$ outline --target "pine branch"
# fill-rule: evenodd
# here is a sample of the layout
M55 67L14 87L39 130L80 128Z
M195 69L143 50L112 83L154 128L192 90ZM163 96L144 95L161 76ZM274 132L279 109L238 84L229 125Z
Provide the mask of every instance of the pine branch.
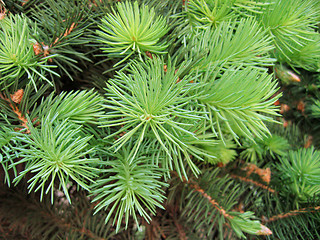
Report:
M225 203L229 205L228 208L234 204L233 200L234 200L236 194L241 194L238 187L233 185L232 189L227 189L230 185L226 176L219 178L217 175L220 169L216 169L211 173L205 172L200 181L196 182L192 179L188 179L182 178L183 183L193 190L188 195L188 202L186 206L184 206L184 217L190 218L197 223L197 229L206 226L210 229L207 234L209 237L213 227L220 229L220 236L222 236L222 225L229 225L230 227L238 237L245 238L244 232L261 235L269 235L273 233L267 228L259 223L260 222L250 219L254 217L252 212L245 212L241 213L227 210L212 197L208 192L213 193L218 197L220 191L225 193L229 192L228 196L219 196ZM212 185L219 186L219 190L215 189L213 191ZM199 183L204 185L208 190L208 191L200 187ZM220 216L216 216L215 212L218 212ZM178 176L177 173L173 172L174 175ZM200 196L193 193L199 193L201 197Z
M26 130L25 134L26 133L30 133L30 131L28 125L27 126L28 121L26 118L19 109L17 105L15 104L20 104L24 93L23 89L17 90L14 94L10 95L10 99L9 99L5 97L0 93L0 98L4 100L8 103L12 110L17 116L18 118L21 122L21 126L23 126Z
M282 186L281 190L290 194L294 195L297 206L309 200L320 193L319 181L320 171L320 152L311 147L312 148L301 148L296 151L289 151L288 156L280 158L280 163L276 164L277 169L280 171L280 179L286 183L286 184Z
M121 237L115 236L114 230L111 228L110 224L106 225L104 223L104 216L100 214L93 215L93 207L83 192L78 192L72 195L72 199L74 203L72 206L65 203L66 199L64 196L52 206L50 202L50 198L45 197L43 202L39 203L34 194L27 195L27 193L18 189L11 189L11 191L1 188L1 192L0 196L1 200L0 209L1 216L0 217L1 221L7 222L14 232L24 235L32 235L34 238L39 239L37 237L50 240L59 239L90 239L95 240L114 239L121 239Z
M244 69L231 67L221 74L221 70L216 66L214 71L209 72L200 79L200 83L205 83L205 86L200 93L198 98L200 103L204 104L207 111L212 131L216 132L213 126L216 126L219 136L222 140L225 138L222 129L227 129L226 131L230 132L235 140L239 143L239 137L243 136L254 142L254 136L260 139L271 134L264 122L276 122L271 116L278 116L277 107L273 104L280 96L273 96L277 91L277 83L273 81L271 77L267 72L248 67Z
M190 157L192 155L200 159L204 156L214 157L205 150L197 147L199 144L214 144L213 134L206 134L203 125L205 118L205 113L194 100L194 95L187 95L190 91L198 89L203 85L189 82L196 78L190 74L180 77L190 65L190 61L183 62L179 67L169 58L166 64L163 59L157 58L153 58L143 62L134 61L128 68L130 75L123 72L119 72L115 79L109 80L106 91L106 109L109 111L105 118L105 126L110 127L115 127L116 131L108 137L113 137L122 133L122 136L115 141L112 148L117 151L131 139L135 137L136 141L131 152L133 158L137 153L141 145L146 142L154 149L159 149L159 151L154 151L156 163L162 162L164 167L169 171L174 167L177 172L187 177L181 157L182 155L195 174L199 173L197 167ZM166 155L164 158L162 152Z
M187 240L188 238L185 230L184 229L184 228L179 222L177 218L177 214L174 208L170 207L171 208L166 207L166 210L169 211L169 214L171 218L178 233L179 239L180 240ZM174 172L177 176L178 176L178 174Z
M315 206L317 207L308 207L295 210L285 213L281 213L277 215L270 217L266 220L264 221L265 223L272 222L280 220L284 218L292 217L300 214L307 213L313 213L319 211L320 211L320 206Z
M93 202L97 202L95 213L104 210L108 212L105 222L112 221L116 226L117 233L121 226L123 217L127 228L129 223L129 217L133 217L135 223L139 226L139 220L138 216L140 216L149 223L152 219L150 215L156 215L156 208L164 208L161 203L165 200L163 188L168 187L167 183L160 181L163 170L150 162L146 153L139 151L135 157L131 157L132 141L118 152L114 154L110 153L114 157L106 162L101 163L100 168L101 177L92 185L91 195L94 196Z
M77 72L82 71L82 67L79 66L80 62L85 63L91 62L91 60L86 56L85 51L93 51L85 46L90 42L89 32L88 30L92 24L90 16L91 11L87 5L87 1L74 0L65 2L61 1L47 0L37 4L36 4L31 8L29 13L32 18L37 24L38 30L34 37L36 41L35 43L39 54L45 55L54 53L56 57L52 59L52 63L58 66L58 71L63 75L65 74L72 80L74 76Z
M251 183L256 186L264 189L267 190L272 193L276 193L276 191L268 186L253 180L245 177L239 176L232 174L234 175L230 175L231 178L238 179L245 182L250 183Z
M197 183L190 178L189 180L186 180L186 178L182 177L182 181L186 184L188 184L188 186L192 188L196 191L200 193L203 197L207 199L214 208L218 210L218 212L224 216L226 218L234 218L226 212L226 210L221 207L216 200L212 199ZM174 173L174 175L178 176L176 172L172 172Z
M268 36L267 31L262 29L257 21L251 18L247 19L244 18L239 21L227 21L220 23L216 29L208 29L204 31L199 31L188 37L188 45L192 46L191 53L189 57L192 58L202 55L201 60L195 67L203 71L211 67L212 68L220 67L227 68L230 66L236 67L234 66L245 67L250 66L260 68L264 66L272 66L275 61L269 54L273 49L271 38Z
M73 181L79 186L84 189L89 190L89 186L86 182L93 182L97 174L97 168L93 167L99 163L98 159L89 157L93 149L88 143L92 136L81 136L80 126L76 126L71 123L67 124L66 120L60 122L57 125L48 117L40 119L41 124L39 128L35 128L28 120L30 132L30 135L21 135L18 137L21 143L27 144L30 148L24 148L18 145L15 149L21 153L21 159L12 165L15 166L22 163L26 163L25 170L21 172L14 180L16 184L22 180L29 173L35 173L29 180L29 191L40 191L40 201L44 195L50 192L52 204L54 199L55 182L58 181L58 189L62 189L69 202L71 201L67 185Z
M103 45L102 50L110 56L124 58L115 65L116 67L135 53L137 53L142 61L141 54L146 51L159 54L163 54L168 45L163 41L159 40L167 33L168 29L165 23L165 19L161 16L156 16L153 8L149 9L148 5L139 5L136 0L133 4L129 2L119 3L116 6L116 10L112 9L112 14L108 14L102 19L99 25L100 30L96 32L99 37L98 39Z
M56 66L46 64L48 60L56 56L51 54L51 55L41 58L41 59L34 54L32 44L35 40L32 36L36 30L33 22L24 15L13 15L11 14L0 21L0 57L2 60L0 66L1 77L0 80L1 89L5 89L19 81L24 77L28 80L26 84L32 84L36 90L39 80L44 80L52 85L52 82L45 76L45 72L57 75L52 69Z

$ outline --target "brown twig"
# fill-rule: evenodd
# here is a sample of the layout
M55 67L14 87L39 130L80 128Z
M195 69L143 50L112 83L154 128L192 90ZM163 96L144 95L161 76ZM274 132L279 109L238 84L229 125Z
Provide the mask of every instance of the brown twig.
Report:
M221 214L226 218L234 218L226 212L226 210L221 207L215 199L214 199L203 190L196 182L192 181L192 179L186 180L186 179L183 175L182 177L182 181L187 184L196 191L200 193L203 197L207 199L215 209L217 209L220 214ZM175 172L173 173L177 176L179 175Z
M186 179L186 178L182 176L182 181L187 184L196 191L198 192L211 203L214 208L218 210L218 212L224 216L226 218L232 219L234 217L230 215L217 203L217 201L213 199L212 198L212 197L207 194L198 184L191 179L187 180ZM254 234L261 235L271 235L272 233L272 231L264 225L260 224L261 225L261 229ZM275 191L274 190L262 184L261 183L262 186L267 187L269 191L271 190ZM226 226L230 227L231 226L227 223L226 222ZM179 175L175 172L172 172L177 176ZM260 183L256 183L259 185L260 185ZM239 177L237 176L233 175L236 177ZM253 180L247 179L251 181Z
M315 212L320 210L320 206L316 206L318 207L311 207L303 208L295 210L285 213L283 213L273 216L265 221L265 223L276 221L281 219L289 217L298 215L304 213L311 212Z
M64 34L62 34L58 37L57 37L53 43L53 44L50 45L50 47L55 44L58 43L61 38L64 37L68 36L77 25L75 22L73 22L70 27L71 28L67 28Z
M83 234L87 236L91 239L96 240L105 240L107 239L103 238L96 236L96 234L95 234L88 229L84 228L84 226L81 228L74 228L71 224L67 223L59 223L60 227L67 229L71 229L72 232L77 232ZM61 221L61 219L58 220Z
M169 211L169 213L171 217L176 228L179 235L179 239L182 240L186 240L188 239L186 234L184 230L182 225L177 221L176 214L176 210L175 212L174 208L170 208ZM168 208L165 209L168 210Z
M33 50L36 56L37 55L41 55L41 54L45 57L47 57L50 53L50 48L52 48L52 46L60 42L60 39L63 37L67 37L73 30L77 25L75 22L73 22L70 27L66 29L64 33L63 33L58 37L55 40L50 46L44 44L44 42L41 43L41 44L37 42L34 44L33 45ZM51 57L48 61L52 61Z
M242 167L241 170L246 171L246 174L248 178L252 173L253 173L257 174L263 181L269 184L271 179L271 172L270 168L265 168L267 169L260 168L256 165L251 163L247 164L246 165L243 169Z
M24 133L30 133L30 131L28 125L27 126L28 121L26 118L19 109L16 104L20 104L21 101L24 93L23 89L20 89L15 92L15 93L10 95L10 99L5 97L0 93L0 98L8 102L9 105L13 111L18 117L18 118L21 122L21 126L22 126L28 130Z
M272 193L276 193L275 190L266 185L263 184L248 178L239 176L237 175L231 174L233 175L230 175L231 178L238 179L245 182L251 183L257 186L267 190Z

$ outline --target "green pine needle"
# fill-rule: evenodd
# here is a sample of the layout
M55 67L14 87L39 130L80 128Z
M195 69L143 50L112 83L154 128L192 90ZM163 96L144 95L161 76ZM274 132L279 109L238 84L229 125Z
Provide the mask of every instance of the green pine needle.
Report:
M286 184L283 185L284 191L289 193L295 196L298 204L307 202L311 200L311 199L320 195L320 152L311 147L307 149L301 148L296 151L290 151L287 157L281 157L280 162L276 165L281 174L280 173L281 178Z
M83 91L77 91L63 92L59 95L54 97L54 92L47 97L42 99L42 101L38 108L34 113L36 115L40 117L44 116L48 117L53 120L60 121L67 120L74 123L79 124L98 124L100 118L104 116L103 97L99 96L93 89L89 91L81 90Z
M102 19L98 27L102 30L97 31L97 35L99 35L99 41L106 45L100 48L110 56L124 58L117 65L124 61L133 54L137 52L141 58L141 53L147 51L159 54L164 53L167 46L161 39L168 31L166 20L160 16L156 17L154 9L144 5L139 6L137 2L131 3L127 1L116 4L116 12L113 8L113 14L109 13Z
M80 126L76 127L71 123L64 121L58 122L55 126L49 118L42 118L40 128L35 128L29 123L30 134L21 134L19 140L24 144L28 145L29 149L21 146L14 148L21 153L21 159L13 164L13 166L23 163L26 163L25 169L15 178L13 182L17 183L29 173L32 177L28 180L29 186L28 185L29 192L40 190L40 199L42 199L44 194L51 193L51 201L53 204L54 196L54 189L62 190L70 203L71 200L69 194L68 187L73 181L84 189L89 190L88 182L93 182L96 175L96 169L90 166L90 164L95 164L99 161L88 156L93 149L88 147L88 142L91 138L91 136L84 137L81 135Z
M254 136L260 138L271 134L263 121L272 122L276 121L270 116L277 116L278 108L273 104L280 96L273 97L276 93L278 89L277 84L267 72L263 72L254 68L228 68L219 79L218 77L219 69L215 69L215 73L203 77L201 81L205 81L207 84L199 99L206 107L209 114L209 119L211 119L211 126L217 124L217 128L220 135L223 139L223 129L228 129L237 142L241 135L246 137L254 142Z
M55 56L53 55L41 58L35 55L33 48L34 41L31 35L33 31L31 21L26 17L22 15L11 15L0 21L0 84L2 89L6 88L11 85L20 80L25 74L36 90L39 79L45 80L52 85L52 83L45 75L46 72L58 75L50 69L56 66L46 64L48 60Z
M268 36L266 31L261 28L256 20L252 18L248 19L242 19L239 21L229 21L221 23L215 30L209 29L201 31L191 38L189 44L193 47L192 52L192 56L196 56L200 54L204 54L203 60L197 65L200 70L205 70L212 65L222 66L224 63L224 67L233 66L256 66L254 67L271 66L276 60L270 57L270 53L274 48L272 45L272 39Z
M156 207L163 208L162 203L165 199L162 188L169 185L161 181L162 171L156 166L148 163L149 161L148 157L140 154L131 159L130 152L131 151L130 146L126 148L122 148L119 152L115 154L115 159L104 163L107 169L103 170L106 175L97 180L96 184L92 186L93 190L91 191L94 196L93 202L97 202L95 213L103 209L109 212L104 222L108 222L113 217L113 224L116 224L116 231L119 231L124 216L125 217L126 229L129 222L129 217L132 216L139 227L139 223L136 212L148 222L151 220L150 214L156 214Z
M269 31L269 35L273 37L273 42L276 47L276 55L279 61L289 62L293 61L293 64L300 62L299 66L303 68L306 63L306 68L310 69L309 65L313 62L306 60L303 64L296 55L302 54L303 56L304 48L308 51L308 44L314 44L315 35L319 35L315 31L318 20L320 16L319 11L319 6L317 2L318 1L310 0L303 1L299 0L286 1L278 0L271 4L264 10L264 14L259 16L259 20L264 28ZM318 51L315 51L317 56L317 60L319 55ZM319 37L316 38L319 42Z
M131 156L136 154L144 140L156 140L160 145L160 149L166 153L170 160L173 158L172 151L176 157L178 152L172 150L176 148L178 151L182 151L184 156L188 159L188 155L192 150L187 143L183 141L181 136L186 136L194 140L197 139L195 132L190 130L193 125L198 125L198 129L201 128L200 120L204 118L204 112L190 109L187 106L191 104L194 96L186 96L191 89L197 89L200 85L191 83L195 78L191 76L186 76L180 80L179 77L190 63L184 63L177 69L170 59L166 65L159 58L155 58L144 63L136 62L130 67L130 74L126 74L119 72L115 79L109 80L108 83L106 98L106 108L110 110L106 117L105 125L111 127L122 127L111 136L118 135L116 140L113 145L113 149L116 151L123 147L132 137L137 140L132 149ZM182 164L175 164L176 168L180 168ZM193 165L192 161L187 161Z

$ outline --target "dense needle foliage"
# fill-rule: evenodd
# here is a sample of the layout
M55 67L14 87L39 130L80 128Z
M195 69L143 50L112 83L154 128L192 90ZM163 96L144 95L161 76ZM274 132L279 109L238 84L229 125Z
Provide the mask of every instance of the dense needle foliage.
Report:
M0 239L133 239L137 240L194 239L320 239L320 154L319 150L320 82L320 37L319 33L320 5L317 0L127 0L123 1L99 0L0 0Z

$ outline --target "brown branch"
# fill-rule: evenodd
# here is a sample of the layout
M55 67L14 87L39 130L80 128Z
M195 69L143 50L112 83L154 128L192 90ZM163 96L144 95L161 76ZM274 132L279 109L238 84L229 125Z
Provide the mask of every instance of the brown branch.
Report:
M84 226L81 228L74 228L71 224L67 223L59 223L60 227L67 229L71 229L72 232L77 232L83 234L87 236L91 239L96 240L106 240L105 238L101 238L99 237L88 229L84 228ZM61 219L58 220L61 221Z
M183 229L182 225L177 221L175 217L173 219L174 224L176 227L179 235L179 239L182 240L187 240L187 237L185 231Z
M169 210L169 214L171 217L176 228L179 235L179 239L182 240L186 240L188 239L186 234L184 230L182 225L177 221L175 209L171 207ZM168 210L168 208L165 209Z
M238 179L242 181L254 184L254 185L267 190L272 193L276 193L275 190L266 185L263 184L248 178L239 176L237 175L231 174L233 175L230 175L231 178Z
M50 45L50 47L53 47L51 46L59 42L59 40L63 37L67 37L77 25L75 22L73 22L70 27L71 28L67 28L65 32L58 37L57 37L53 43L53 44Z
M160 226L158 225L156 225L156 229L158 230L158 233L159 231L163 239L166 239L167 237L164 233Z
M29 127L27 125L28 122L26 118L19 109L16 104L20 104L24 93L24 89L20 89L15 92L15 93L10 95L10 99L5 97L0 93L0 98L6 101L9 105L13 111L18 117L18 118L21 122L21 126L22 126L28 130L24 133L30 133Z
M211 199L213 198L205 192L196 182L192 181L192 179L186 180L186 179L183 175L182 177L182 181L187 184L196 191L198 192L211 203L212 206L217 209L220 214L221 214L226 218L233 218L232 216L225 212L227 211L221 207L215 199ZM179 175L175 172L172 172L177 176Z
M318 207L311 207L303 208L296 210L291 211L286 213L282 213L271 217L271 218L264 220L265 223L276 221L281 219L289 217L298 215L304 213L311 212L315 212L320 210L320 206L316 206Z
M241 170L246 171L247 177L248 177L253 173L257 174L263 181L269 184L271 179L271 173L270 168L265 168L267 169L260 168L254 164L250 163L251 164L247 164L244 168L241 168Z
M52 46L60 42L61 38L63 37L67 37L73 30L77 25L75 22L73 22L70 27L66 29L64 33L63 33L58 37L55 40L50 46L44 44L44 42L41 42L41 44L37 42L34 44L33 45L33 50L36 56L37 55L43 55L43 57L46 57L50 55L50 48L52 48ZM48 59L49 62L52 62L52 58Z
M91 239L96 240L106 240L105 238L101 238L94 233L90 231L91 230L85 228L85 220L81 228L74 227L73 225L69 223L65 223L63 219L56 216L56 215L49 213L45 211L41 211L42 216L44 216L52 220L61 228L69 230L69 228L72 232L76 232L79 233L83 235L83 234L87 236Z

